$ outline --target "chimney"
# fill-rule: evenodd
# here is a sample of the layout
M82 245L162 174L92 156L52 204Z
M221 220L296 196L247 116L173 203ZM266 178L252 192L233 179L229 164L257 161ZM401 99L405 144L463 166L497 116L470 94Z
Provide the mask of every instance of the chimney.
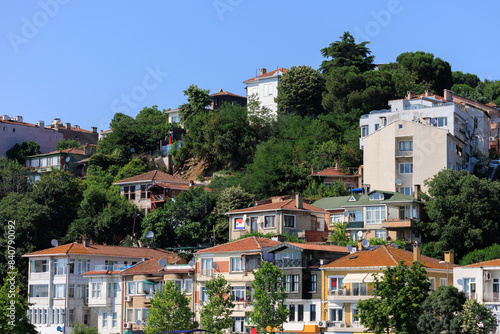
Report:
M357 247L361 252L363 250L362 241L363 240L358 240Z
M406 100L411 100L414 96L412 92L410 91L408 91L406 96Z
M450 251L445 251L444 254L444 261L445 261L451 264L454 264L454 251L452 250Z
M311 174L315 174L315 169L313 165L311 168Z
M303 197L302 193L296 193L295 198L296 203L295 207L299 209L303 209Z
M91 129L92 133L97 133L97 127L91 127Z
M16 116L16 121L21 122L23 122L23 117L21 116Z
M425 95L426 97L430 97L431 96L431 92L429 90L425 90Z
M71 123L66 123L66 128L67 130L71 130Z
M336 160L335 168L336 170L340 170L340 163L338 157Z
M420 200L420 196L419 195L421 190L421 186L419 185L414 185L414 190L413 194L415 199L418 200Z
M4 115L0 117L0 119L5 121L10 120L10 117L8 115Z
M265 68L260 68L259 71L259 76L267 73L267 69Z
M189 182L189 186L190 188L194 186L194 181L192 180L190 181Z
M44 128L44 121L38 121L37 126L40 128Z
M445 101L450 102L454 101L453 100L453 94L450 90L446 89L444 89L444 97Z
M416 262L420 262L421 258L421 251L420 246L418 242L415 242L413 245L413 261Z

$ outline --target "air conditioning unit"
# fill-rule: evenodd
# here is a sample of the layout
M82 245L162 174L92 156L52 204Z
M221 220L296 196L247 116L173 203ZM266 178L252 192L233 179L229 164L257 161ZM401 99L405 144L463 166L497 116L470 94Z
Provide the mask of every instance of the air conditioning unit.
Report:
M484 281L488 281L491 280L491 273L486 271L483 273Z
M132 298L132 297L128 295L124 297L124 301L126 302L130 302Z
M127 329L131 329L132 327L132 322L125 322L124 324L124 328Z
M327 326L327 321L319 321L318 323L318 327L321 328L326 328Z

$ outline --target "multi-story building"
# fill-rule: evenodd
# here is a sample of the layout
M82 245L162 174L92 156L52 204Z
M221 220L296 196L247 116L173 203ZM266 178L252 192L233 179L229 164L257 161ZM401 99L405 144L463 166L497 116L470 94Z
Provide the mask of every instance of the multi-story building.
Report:
M328 333L360 333L367 330L360 324L359 319L355 317L358 313L356 306L358 301L371 298L372 284L375 280L374 276L383 277L383 271L388 267L396 267L401 260L409 267L413 261L421 262L426 271L432 290L443 285L448 285L448 278L452 280L454 265L449 257L445 254L445 258L449 263L420 255L420 245L416 244L413 247L413 252L389 246L371 246L366 249L346 256L325 265L321 266L322 276L322 307L319 312L322 322L321 326Z
M363 150L364 170L364 185L369 188L400 192L411 195L415 186L419 186L423 191L427 190L424 181L432 177L441 170L446 168L458 170L465 169L472 172L476 159L472 155L488 155L490 118L488 113L481 109L453 102L446 89L444 98L428 93L416 97L409 93L406 99L389 101L390 109L373 111L361 117L360 121L361 131L360 145Z
M277 115L277 103L274 101L278 94L278 87L280 78L282 74L286 73L287 69L285 68L280 68L270 72L268 72L264 67L259 70L259 75L250 79L243 81L243 83L247 85L246 89L247 95L247 99L253 96L260 102L261 106L269 109L275 118Z
M253 311L252 295L253 295L251 284L253 280L253 275L252 271L258 269L261 261L267 261L272 262L273 256L266 251L271 247L278 245L280 242L265 238L249 237L217 246L197 251L195 254L196 278L194 285L195 308L199 321L199 312L203 304L208 301L208 296L205 292L205 283L219 275L225 276L224 277L232 287L230 299L231 297L235 304L233 311L233 319L234 321L232 331L242 333L246 331L246 326L248 322L245 321L249 312Z
M262 201L255 206L248 208L230 211L225 214L229 216L229 239L234 240L249 232L256 232L277 234L292 234L300 237L309 242L322 242L326 240L328 236L328 229L326 223L329 217L329 212L316 206L311 205L303 201L302 194L297 194L291 200L288 196L274 197L270 199Z
M344 196L325 198L319 200L313 203L314 205L330 212L330 226L337 222L347 223L346 230L349 232L351 239L356 240L378 238L385 240L389 238L395 240L404 240L408 242L421 241L420 234L414 228L414 224L419 217L422 210L423 203L419 201L412 196L394 192L373 190L367 194L352 194L348 196Z
M63 333L68 333L68 329L73 323L78 322L90 326L102 325L108 323L112 333L120 332L123 323L121 313L121 304L113 300L122 296L123 286L120 279L116 274L119 269L135 264L150 258L167 258L168 262L174 263L180 260L175 253L157 249L96 245L85 241L81 243L72 243L30 253L22 256L29 259L29 271L28 282L29 296L28 300L30 304L29 313L30 321L35 325L38 332L44 334L58 334L57 327L66 328ZM89 277L83 274L90 273L95 274L96 281L89 285ZM112 312L101 311L96 313L94 306L107 308L109 306ZM116 319L118 327L113 328Z
M475 299L479 302L483 303L491 310L497 319L498 326L495 333L500 333L500 259L493 260L487 261L472 264L461 267L453 267L453 285L463 292L467 298Z
M289 319L284 325L283 329L285 332L308 333L316 333L320 332L318 325L321 315L322 301L321 297L322 287L321 273L320 266L349 254L349 252L346 247L300 243L285 242L268 249L267 252L274 255L274 265L283 270L286 276L285 281L285 289L288 294L286 302L290 313Z
M35 141L40 147L40 151L43 153L47 153L55 150L57 142L61 141L63 138L63 134L50 129L45 128L45 124L42 120L35 124L28 123L23 121L23 117L19 116L12 118L6 115L0 116L0 156L6 157L6 152L16 144L21 144L24 142Z
M82 145L89 144L96 145L98 141L99 137L99 133L97 131L97 127L92 127L91 130L82 129L79 125L71 125L71 123L67 123L63 124L60 118L55 118L50 125L46 126L47 129L52 129L57 132L61 133L63 135L63 139L68 140L74 140L78 141Z

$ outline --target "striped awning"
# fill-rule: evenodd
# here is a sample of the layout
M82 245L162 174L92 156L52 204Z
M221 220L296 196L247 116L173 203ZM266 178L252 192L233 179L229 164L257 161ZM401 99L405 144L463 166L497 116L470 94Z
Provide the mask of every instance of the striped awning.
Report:
M363 281L367 275L366 273L350 273L346 275L343 280L344 283L359 282L363 282Z

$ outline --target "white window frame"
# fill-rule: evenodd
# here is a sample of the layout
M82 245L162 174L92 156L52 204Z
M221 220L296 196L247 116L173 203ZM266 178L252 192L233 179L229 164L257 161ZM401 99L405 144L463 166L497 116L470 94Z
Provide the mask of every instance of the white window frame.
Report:
M381 224L386 218L386 207L384 206L374 206L372 207L366 207L366 224Z
M230 271L233 272L242 272L244 271L245 263L245 258L243 257L230 257Z
M264 216L264 228L275 228L276 226L276 216L274 215L266 215L268 216Z
M234 286L232 287L231 288L231 297L234 302L246 302L246 287L244 286ZM237 297L240 300L236 300Z
M430 284L430 291L435 291L436 289L435 278L433 277L429 277L428 280Z
M413 174L413 163L399 163L399 174Z
M330 224L331 226L338 222L344 222L344 214L342 213L334 213L330 215Z
M343 281L345 277L344 275L331 275L329 276L328 277L328 291L336 291L336 290L345 288L345 283L343 283ZM337 281L337 285L334 289L332 286L331 282L334 277ZM339 279L341 280L341 284L339 284Z
M184 290L187 296L188 295L192 295L192 291L193 283L192 279L184 279Z
M213 266L212 268L213 262L214 264L213 258L201 258L201 274L207 276L211 276L213 273Z
M53 287L53 297L54 299L58 298L58 299L62 298L62 299L66 298L66 288L65 284L54 284ZM62 289L62 293L61 295L61 291Z
M108 328L108 314L107 312L103 312L102 315L102 328Z
M379 239L386 240L387 236L387 231L384 229L376 229L375 232L375 238Z
M365 125L361 126L361 137L363 138L368 136L369 134L369 127L368 125Z
M399 151L413 151L413 141L411 140L401 140L398 145Z

